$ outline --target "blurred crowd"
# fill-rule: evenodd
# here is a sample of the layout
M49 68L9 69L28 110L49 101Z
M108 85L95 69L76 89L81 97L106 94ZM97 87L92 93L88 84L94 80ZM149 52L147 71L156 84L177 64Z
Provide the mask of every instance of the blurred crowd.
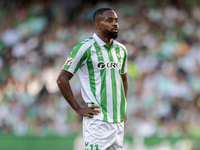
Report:
M110 7L115 10L119 18L119 36L117 40L125 45L129 53L128 64L129 90L128 106L127 110L128 120L125 126L125 131L127 135L134 135L142 137L149 137L153 136L164 137L170 136L175 137L191 136L196 137L200 137L200 132L199 128L200 122L200 34L200 3L196 0L189 1L183 0L174 0L159 1L150 0L122 1L118 0L114 1L60 0L40 0L32 1L18 0L14 2L10 0L4 0L0 2L0 133L11 133L17 135L46 135L50 134L65 135L80 132L81 128L81 118L75 113L62 96L57 86L56 81L58 75L66 59L73 47L86 38L90 37L95 31L92 21L93 12L100 7ZM85 105L80 94L80 84L78 79L75 75L71 82L73 91L80 105Z

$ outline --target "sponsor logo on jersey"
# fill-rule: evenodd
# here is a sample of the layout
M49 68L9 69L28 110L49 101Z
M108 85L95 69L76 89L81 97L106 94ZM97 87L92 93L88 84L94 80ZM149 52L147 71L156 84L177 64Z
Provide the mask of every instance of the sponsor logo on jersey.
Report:
M100 61L99 63L98 61L97 68L101 70L105 68L110 68L111 69L112 68L117 69L121 69L122 65L122 63L109 62L107 63Z
M74 59L70 57L69 57L66 62L66 65L69 65Z
M105 68L106 67L105 63L101 61L102 62L98 62L97 67L97 68L101 70Z
M97 52L97 57L98 57L102 56L102 52Z

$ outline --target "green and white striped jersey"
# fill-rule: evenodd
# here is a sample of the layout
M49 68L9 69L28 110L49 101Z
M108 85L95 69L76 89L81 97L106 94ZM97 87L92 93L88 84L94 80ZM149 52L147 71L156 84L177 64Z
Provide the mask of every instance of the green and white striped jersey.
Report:
M121 74L127 73L127 51L124 45L114 40L112 45L109 49L107 44L102 41L95 33L93 36L87 39L75 46L62 68L63 69L68 71L73 74L78 74L81 84L81 90L82 96L85 102L91 104L97 105L101 107L100 111L102 112L98 115L94 115L94 119L102 120L108 122L123 122L125 114L127 102L125 96Z

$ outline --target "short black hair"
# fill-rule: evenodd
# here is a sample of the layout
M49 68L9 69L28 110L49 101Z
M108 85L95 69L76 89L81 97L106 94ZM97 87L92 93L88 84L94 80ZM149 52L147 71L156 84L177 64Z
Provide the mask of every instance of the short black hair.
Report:
M103 15L103 11L104 12L108 10L114 10L110 8L101 8L97 10L94 12L93 19L93 21L94 23L98 15Z

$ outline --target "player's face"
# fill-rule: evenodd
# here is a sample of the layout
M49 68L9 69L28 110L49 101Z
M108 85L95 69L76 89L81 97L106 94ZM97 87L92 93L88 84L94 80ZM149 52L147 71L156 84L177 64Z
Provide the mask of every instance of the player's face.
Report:
M119 28L118 22L118 18L116 13L112 10L108 10L103 13L104 16L101 22L101 33L106 37L110 39L116 39L118 36L118 26Z

